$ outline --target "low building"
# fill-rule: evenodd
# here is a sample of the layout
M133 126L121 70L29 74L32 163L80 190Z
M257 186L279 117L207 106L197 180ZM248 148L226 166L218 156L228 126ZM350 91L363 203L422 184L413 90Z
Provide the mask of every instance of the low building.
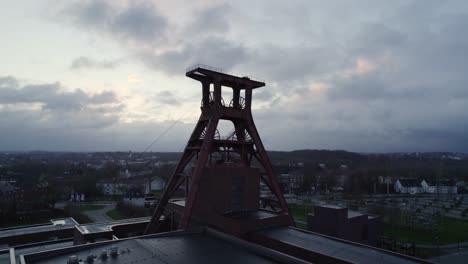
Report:
M399 179L395 182L394 186L395 192L400 193L407 194L411 194L424 193L425 189L422 184L422 181L417 179L411 179L408 178L404 179Z
M379 242L380 237L383 233L383 227L379 217L365 214L349 210L345 207L341 207L332 205L321 205L314 207L314 213L308 214L307 223L307 227L310 231L327 235L364 244L375 245Z
M9 246L38 243L39 242L56 240L73 237L74 228L78 223L72 218L62 218L58 219L51 219L50 223L6 228L0 228L0 245Z
M126 195L130 193L131 196L143 196L147 188L144 179L120 179L118 180L104 180L96 182L96 187L101 190L102 195Z
M426 193L430 193L451 194L457 194L458 190L458 188L456 184L452 181L448 179L442 179L437 181L429 180L431 179L426 179L422 181L422 186L423 186Z
M303 184L304 178L304 172L303 168L299 168L299 169L292 170L289 172L280 174L279 179L281 185L282 185L284 193L297 193L301 188Z
M160 191L164 189L165 187L166 182L162 179L158 177L156 177L149 182L148 187L148 193L152 191Z
M15 201L19 200L22 194L19 189L14 186L6 181L0 182L0 225L4 221L16 218L16 205Z

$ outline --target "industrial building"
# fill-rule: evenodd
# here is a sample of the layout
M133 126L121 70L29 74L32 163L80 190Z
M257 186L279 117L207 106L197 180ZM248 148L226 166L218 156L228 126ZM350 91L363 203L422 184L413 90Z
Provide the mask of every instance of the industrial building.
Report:
M376 246L378 243L380 238L383 234L383 227L380 221L379 217L348 210L348 208L331 205L314 206L314 213L308 214L307 225L307 229L311 231L355 242Z

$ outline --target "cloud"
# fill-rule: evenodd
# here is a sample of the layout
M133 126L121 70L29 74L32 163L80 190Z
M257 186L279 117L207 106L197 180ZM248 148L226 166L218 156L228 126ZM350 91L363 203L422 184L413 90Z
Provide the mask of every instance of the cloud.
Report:
M160 104L167 105L176 106L181 105L181 103L177 98L171 91L165 90L166 91L162 91L156 94L155 99L155 101L159 102Z
M266 79L267 87L255 91L253 103L259 129L266 146L273 149L333 148L360 151L424 151L443 150L468 151L468 147L465 139L468 125L468 76L465 71L468 66L468 36L465 32L468 25L468 2L449 3L438 1L391 1L387 2L359 1L347 4L338 1L316 2L297 0L294 4L270 1L211 3L198 6L189 1L157 2L153 5L135 1L95 1L66 2L62 19L119 44L128 56L152 70L164 73L169 78L182 77L186 67L196 63L202 63ZM173 92L163 91L155 97L161 105L184 103L180 98L185 91L181 89ZM17 81L7 78L3 81L13 87ZM84 97L76 91L75 97Z
M70 2L68 6L61 10L65 14L69 16L76 23L90 28L90 29L96 26L105 27L109 19L113 12L115 12L114 8L110 2L105 0L87 0L81 1Z
M270 48L256 54L262 63L249 65L253 69L258 69L268 76L267 87L273 81L275 103L265 105L254 114L266 145L278 149L319 148L344 149L359 151L442 151L446 150L467 152L468 146L465 139L468 125L468 77L464 72L468 64L468 37L461 33L468 24L468 16L461 11L447 11L447 5L439 6L427 13L401 17L400 13L406 9L389 9L388 16L378 18L378 22L359 22L354 31L349 31L344 35L332 35L331 39L340 39L343 44L321 40L315 45L316 52L311 53L297 45L293 48ZM293 132L295 137L283 137ZM278 126L273 120L282 120ZM304 58L293 55L302 53Z
M0 121L2 125L0 135L3 139L0 143L0 150L8 151L23 150L77 151L142 151L156 138L175 121L170 120L162 122L136 122L128 123L118 122L115 116L109 116L86 111L49 118L41 112L33 111L24 111L2 110L0 114ZM170 136L162 137L149 151L173 151L182 148L190 134L192 125L179 122L171 130Z
M166 73L179 75L184 72L188 65L193 65L198 63L212 65L227 70L231 69L236 65L242 62L247 57L247 53L244 47L239 44L232 43L222 38L213 37L213 38L202 39L201 41L197 42L188 43L184 46L178 49L157 54L150 52L140 54L141 60L149 67L153 69L165 71Z
M144 150L148 144L174 122L174 120L123 123L121 117L125 110L125 104L111 91L105 91L91 94L79 89L68 91L58 83L42 84L24 84L15 77L11 76L0 76L0 121L1 125L0 134L0 150L48 150L63 151ZM171 132L171 136L162 138L151 150L168 151L179 150L186 141L192 125L178 122ZM167 91L159 93L161 97L173 97L172 93Z
M53 110L57 109L61 111L69 111L82 110L88 107L117 103L116 96L113 92L107 91L94 94L88 94L79 88L73 91L67 91L62 88L60 83L36 84L20 86L16 78L9 76L11 77L0 77L0 104L4 105L27 104L40 104L42 109L49 109Z
M130 83L142 83L143 81L143 79L136 74L131 74L127 76L127 81Z
M7 89L16 89L19 85L17 79L11 76L0 76L0 88Z
M248 72L255 72L255 74L274 82L302 82L313 76L321 75L342 67L345 62L341 60L334 60L330 58L338 58L337 51L328 48L304 45L299 45L291 47L269 46L252 49L246 51L248 60L243 63Z
M60 12L56 15L58 19L68 21L76 25L118 41L122 46L128 49L130 54L147 66L155 70L164 72L168 74L179 74L192 64L201 63L218 66L228 70L246 58L247 51L241 43L231 41L223 36L230 28L225 16L230 11L230 7L226 4L207 7L192 13L193 17L186 25L169 24L169 18L160 13L154 4L143 2L130 2L123 4L117 1L90 0L86 1L76 1L71 3L61 4ZM82 68L86 67L107 68L115 67L116 61L95 61L85 57L76 59L72 64L72 68ZM188 36L197 36L194 39Z
M196 34L219 33L224 34L230 29L230 25L226 19L231 8L228 4L222 4L214 6L203 9L197 14L193 18L191 22L188 26L186 30L186 34Z
M159 41L164 35L167 28L167 24L166 20L156 9L151 3L145 2L123 4L116 1L96 0L86 0L84 1L76 1L64 3L59 3L60 7L58 16L62 19L69 21L79 26L98 33L102 33L132 44L150 43L153 44Z
M70 69L74 70L83 69L114 69L121 62L116 60L101 61L97 61L93 59L86 57L82 56L73 60L70 66Z
M154 41L160 38L167 26L165 18L158 14L152 5L147 4L145 5L141 4L136 6L131 6L123 10L116 15L109 24L110 30L120 37L140 41Z

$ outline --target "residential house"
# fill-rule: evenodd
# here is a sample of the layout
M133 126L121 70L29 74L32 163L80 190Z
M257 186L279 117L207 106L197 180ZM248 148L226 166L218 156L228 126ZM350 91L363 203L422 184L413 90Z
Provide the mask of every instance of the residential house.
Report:
M428 179L426 179L422 181L422 185L424 188L426 193L430 193L451 194L457 194L458 188L456 184L451 180L447 179L441 179L437 181L432 180Z
M299 169L292 170L289 172L280 174L279 179L280 183L283 187L284 193L294 193L299 192L301 188L304 180L304 172L303 168L299 168Z
M158 177L156 177L149 182L147 190L148 193L152 191L160 191L164 189L165 187L166 182L162 179Z
M138 179L128 179L106 180L101 180L96 183L96 187L101 190L102 195L122 195L139 196L143 196L146 190L145 185L146 181L142 178Z
M399 179L395 182L394 186L395 192L400 193L415 194L419 193L423 193L426 191L425 190L422 184L422 181L417 179L412 179L408 178L406 179Z

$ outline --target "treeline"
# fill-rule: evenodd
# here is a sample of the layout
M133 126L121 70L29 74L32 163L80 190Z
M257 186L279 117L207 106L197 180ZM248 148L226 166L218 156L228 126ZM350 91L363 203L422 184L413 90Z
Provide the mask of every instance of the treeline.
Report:
M319 191L325 191L325 189L336 185L341 179L345 179L343 186L345 192L354 193L379 193L386 192L386 185L384 181L387 177L394 180L397 178L421 178L434 180L441 179L450 179L453 181L468 180L468 160L464 159L457 159L445 158L450 154L442 153L434 153L413 155L399 154L363 154L344 151L318 150L297 150L299 151L283 152L275 151L269 152L270 160L279 167L284 167L293 170L298 167L298 163L302 163L304 174L303 191L310 190L312 186ZM320 169L319 163L326 166ZM390 192L394 189L390 186Z

